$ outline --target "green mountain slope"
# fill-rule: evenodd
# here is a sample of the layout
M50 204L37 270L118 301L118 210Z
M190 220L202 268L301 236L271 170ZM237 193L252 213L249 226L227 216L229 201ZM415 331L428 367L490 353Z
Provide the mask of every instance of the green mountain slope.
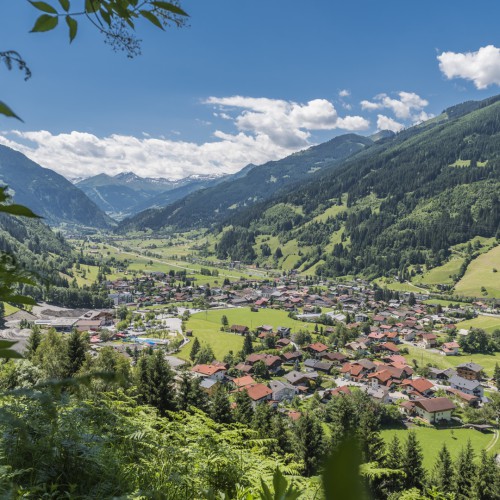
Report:
M83 192L62 176L51 170L40 166L19 152L5 146L0 145L0 182L9 186L15 202L29 207L36 213L44 218L48 224L55 225L62 223L70 223L99 228L109 228L115 223L95 205Z
M294 154L284 159L247 169L243 174L236 175L212 187L193 193L163 209L146 211L122 222L118 230L125 231L147 228L159 229L165 226L174 226L182 229L200 226L207 226L224 220L232 213L237 213L258 202L268 199L276 193L306 179L316 176L318 173L333 169L344 159L373 145L372 139L352 134L347 134L333 139L325 143Z
M218 256L265 262L272 258L274 264L281 264L290 257L282 250L289 248L296 252L293 267L302 271L334 276L353 274L376 276L384 274L397 274L405 280L422 265L430 269L447 261L452 245L468 241L475 236L500 237L500 95L478 103L465 103L446 110L442 115L378 143L344 162L340 167L308 182L288 193L253 207L228 219L217 248ZM273 248L261 248L266 235L275 239L283 256L267 255ZM331 208L344 206L342 210L333 213ZM235 245L234 236L237 232L239 245ZM278 207L295 207L294 211L283 209Z

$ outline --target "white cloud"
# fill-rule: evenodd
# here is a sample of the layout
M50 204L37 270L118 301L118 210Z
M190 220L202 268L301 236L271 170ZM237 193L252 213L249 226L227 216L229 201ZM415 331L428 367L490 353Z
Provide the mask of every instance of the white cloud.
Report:
M263 98L254 98L241 96L222 97L211 97L205 102L223 108L227 114L229 108L237 112L234 122L238 130L256 137L265 136L278 146L288 149L295 149L309 145L310 131L342 129L354 131L365 130L369 127L369 121L362 117L348 117L340 118L334 106L330 101L323 99L316 99L303 104L283 100Z
M347 97L351 95L351 92L347 89L343 89L339 91L339 96L342 97Z
M363 110L369 110L388 109L392 111L398 119L411 119L415 122L415 117L419 117L418 113L430 103L414 93L402 91L398 93L399 99L395 99L390 97L384 93L375 97L373 101L369 101L365 100L360 103ZM417 111L417 115L413 113Z
M394 132L400 132L404 127L404 125L389 117L378 113L377 118L377 130L390 130Z
M484 89L491 85L500 85L500 49L492 45L488 45L475 52L458 53L450 52L444 52L437 56L440 70L448 79L461 78L472 81L477 89Z
M332 103L324 99L316 99L303 104L282 100L234 96L221 98L211 97L205 103L216 106L216 114L231 126L236 128L236 132L214 130L213 139L200 144L183 140L177 137L153 137L145 133L138 137L114 134L104 137L78 131L56 134L46 131L20 131L0 132L0 143L18 150L41 165L52 169L69 178L91 176L103 172L113 175L125 171L132 171L142 176L177 179L194 174L219 174L234 173L249 163L260 164L282 158L294 152L312 145L311 136L312 131L341 129L352 131L367 130L370 124L368 120L360 116L348 116L340 117ZM209 122L199 121L206 126Z

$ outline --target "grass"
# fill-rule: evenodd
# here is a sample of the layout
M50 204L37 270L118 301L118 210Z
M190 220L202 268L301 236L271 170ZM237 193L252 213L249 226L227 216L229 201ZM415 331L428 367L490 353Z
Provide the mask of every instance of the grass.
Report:
M98 270L99 270L98 266L94 266L90 265L82 264L79 271L73 264L73 274L77 282L80 287L84 285L92 285L97 279ZM83 271L85 271L85 277L83 277Z
M451 276L458 274L464 259L459 258L455 258L441 266L436 267L425 272L423 276L417 276L412 280L416 283L420 283L429 285L438 284L453 284L454 282Z
M428 471L432 469L439 452L445 442L454 460L460 451L466 444L469 438L477 455L479 455L480 451L488 446L492 440L494 436L492 432L485 433L472 429L443 429L419 427L413 428L422 447L424 455L424 466ZM394 436L397 436L401 443L405 443L408 433L408 429L387 429L380 432L387 444L392 440ZM498 452L498 442L490 452Z
M13 314L18 311L20 309L5 302L4 303L4 316L6 317Z
M470 263L466 272L462 279L456 284L455 288L456 294L467 296L482 297L484 296L489 297L500 298L500 274L493 269L500 269L500 245L479 256ZM487 294L483 293L482 287L486 288Z
M424 304L433 305L438 305L438 304L444 307L448 307L450 304L454 306L463 307L469 307L472 305L466 302L461 302L452 300L436 299L432 298L434 299L430 299L423 301Z
M202 344L206 343L210 344L217 359L220 360L231 350L234 352L241 350L243 345L243 336L222 332L220 331L222 315L226 315L228 319L229 325L236 324L248 326L252 330L261 325L270 325L277 329L278 326L291 327L293 333L301 329L308 329L313 332L314 325L302 322L289 318L286 312L278 310L268 309L260 309L257 313L251 312L250 308L235 308L231 309L214 310L193 314L186 324L186 328L193 331L193 336L198 338ZM191 343L188 343L180 352L179 356L187 360L191 347Z
M404 356L412 367L413 365L412 360L415 359L420 367L429 364L442 369L453 368L463 363L472 362L479 364L484 368L487 375L492 376L496 362L500 364L500 353L488 354L464 354L457 356L444 356L438 353L408 345L404 347L408 347L409 353L404 355Z
M412 292L427 293L427 290L420 288L417 286L410 283L406 283L395 282L386 278L381 278L373 281L382 288L386 287L391 290L398 291L405 291Z
M468 330L472 328L479 328L484 330L488 333L492 333L495 329L500 329L500 317L484 316L480 315L473 319L469 320L463 321L457 324L458 329L464 329Z

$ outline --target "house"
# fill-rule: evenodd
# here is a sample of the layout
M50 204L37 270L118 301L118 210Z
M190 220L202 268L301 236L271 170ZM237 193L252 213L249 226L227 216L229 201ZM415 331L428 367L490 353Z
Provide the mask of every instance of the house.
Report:
M416 379L406 379L402 382L402 386L408 391L409 395L417 398L428 397L432 395L433 393L434 384L428 380L424 378L418 378Z
M448 387L444 390L449 394L461 400L462 404L470 406L477 407L480 401L480 398L476 396L462 392L460 390Z
M484 393L483 388L478 380L472 380L466 379L458 375L454 375L456 376L451 377L449 381L452 388L471 395L482 398Z
M328 346L320 342L316 342L306 347L306 349L309 353L317 358L319 358L321 354L327 351L328 350Z
M340 366L342 364L347 361L348 357L343 354L338 352L323 352L320 357L324 361L330 361L334 363L334 365Z
M190 370L196 375L204 378L206 377L221 381L224 379L227 370L224 365L218 364L200 364L195 366Z
M249 375L246 375L241 377L232 379L231 382L238 389L244 388L248 387L257 383L253 378L253 377Z
M247 387L242 390L246 390L249 396L252 400L252 406L254 407L258 404L271 399L272 394L272 390L270 388L263 384L258 383Z
M205 391L209 396L212 396L216 389L221 383L220 381L213 378L205 377L200 381L200 385L201 389Z
M304 364L306 371L318 371L323 372L329 374L331 371L334 365L332 362L326 360L322 361L310 358L305 361Z
M392 342L385 342L381 344L380 345L380 350L385 351L387 351L393 354L395 354L399 352L399 348Z
M305 373L293 370L283 376L291 385L296 386L304 385L308 387L313 384L318 377L319 376L317 372L313 372Z
M237 333L242 335L247 333L249 332L249 328L248 327L243 325L239 325L233 324L232 326L231 324L230 331L233 333Z
M420 346L426 349L432 348L436 346L437 344L437 337L435 334L429 333L420 333L419 335L418 333L419 342Z
M301 361L302 359L302 352L300 351L293 351L291 352L287 352L282 355L282 359L284 364L293 364L297 361Z
M430 423L437 423L441 421L447 421L451 420L453 410L456 408L455 404L449 399L445 397L437 397L439 398L425 399L418 399L413 401L416 414Z
M468 380L481 380L482 376L483 367L475 363L469 362L471 363L466 363L458 365L456 369L458 376L459 376Z
M447 342L442 345L440 353L443 355L448 356L455 356L459 354L459 344L456 342Z
M283 382L276 380L274 380L269 383L269 386L272 391L272 399L276 401L285 401L283 400L291 401L298 392L296 388L292 384Z

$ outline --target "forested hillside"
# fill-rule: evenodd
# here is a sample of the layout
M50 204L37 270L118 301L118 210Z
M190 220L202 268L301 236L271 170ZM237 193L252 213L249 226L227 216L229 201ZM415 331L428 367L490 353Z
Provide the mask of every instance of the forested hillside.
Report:
M31 297L37 301L45 301L58 305L72 307L102 307L109 304L108 298L96 289L80 289L71 281L71 270L74 262L86 260L81 256L73 255L71 248L60 233L55 233L47 226L38 220L14 217L0 213L0 252L14 256L20 269L24 269L35 285L25 284L19 285L17 292Z
M109 228L115 223L106 215L80 190L63 177L52 170L42 167L29 159L23 154L0 144L0 182L9 186L15 202L27 206L38 215L43 217L48 224L55 225L62 223L68 223L99 228Z
M284 195L255 206L227 220L217 248L218 257L249 261L259 259L263 262L268 249L259 244L264 236L277 238L280 247L294 247L298 257L294 266L303 270L314 266L315 272L330 276L360 274L373 277L394 272L406 279L414 268L422 265L433 267L444 262L449 255L450 246L469 241L473 236L500 237L500 96L477 103L465 103L452 108L430 121L399 133L396 137L383 140L365 151L346 161L334 171L327 172ZM285 254L273 257L282 263ZM240 244L234 247L235 233Z
M318 173L333 170L346 158L373 145L374 141L369 138L353 134L347 134L335 138L330 141L297 153L278 161L272 161L262 165L247 169L241 174L237 174L229 179L214 186L191 194L162 209L148 210L122 222L119 227L118 231L141 230L147 227L156 230L166 226L174 226L181 229L207 226L224 220L232 213L238 213L247 207L268 199L276 193L281 192L293 185L312 177L316 178Z

